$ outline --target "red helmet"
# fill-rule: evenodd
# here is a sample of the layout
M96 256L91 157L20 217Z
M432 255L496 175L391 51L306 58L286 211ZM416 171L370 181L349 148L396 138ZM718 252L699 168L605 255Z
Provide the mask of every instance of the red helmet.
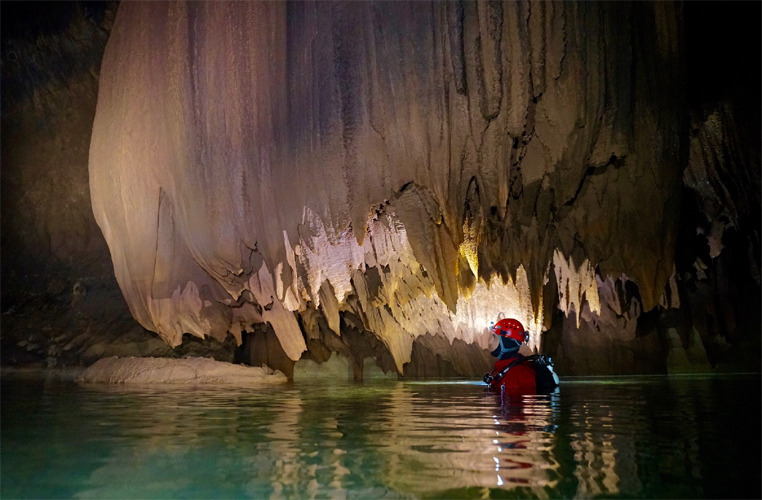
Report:
M524 343L528 341L529 337L529 333L525 331L523 325L517 320L509 318L498 321L492 328L492 333L503 337L507 337L515 340L520 343Z

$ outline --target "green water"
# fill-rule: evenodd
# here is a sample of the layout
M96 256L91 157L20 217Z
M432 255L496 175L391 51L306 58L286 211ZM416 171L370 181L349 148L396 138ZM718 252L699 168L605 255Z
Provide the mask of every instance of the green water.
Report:
M585 379L567 380L551 395L519 397L502 402L477 383L376 381L363 384L308 384L260 390L219 387L111 387L79 386L74 383L5 375L2 380L1 498L432 498L760 498L760 377L659 377L601 380Z

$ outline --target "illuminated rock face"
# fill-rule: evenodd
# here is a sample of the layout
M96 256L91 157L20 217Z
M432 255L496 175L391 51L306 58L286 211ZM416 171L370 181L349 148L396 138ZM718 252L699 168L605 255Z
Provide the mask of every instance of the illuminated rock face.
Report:
M722 250L722 234L729 227L750 225L738 215L759 207L759 174L750 173L749 187L728 181L727 160L717 151L743 151L743 139L727 145L737 129L732 110L692 120L700 133L689 143L682 7L667 3L510 2L192 3L122 3L104 55L89 158L92 209L110 250L117 281L135 319L174 346L180 344L184 333L247 342L250 331L260 335L251 349L271 352L257 358L289 373L288 364L305 357L325 361L333 351L353 358L357 369L370 356L386 367L419 374L427 355L463 374L476 374L490 364L488 324L502 317L517 317L532 333L529 348L538 349L542 330L552 330L544 342L568 373L605 372L613 367L659 372L675 332L662 325L671 322L681 306L696 315L711 293L686 301L678 289L706 283L699 275ZM675 249L698 226L678 227L685 218L683 186L700 195L712 255L704 259ZM751 192L729 215L722 204L729 193ZM650 316L659 315L663 335L649 335ZM681 333L685 349L698 337L690 327ZM758 150L738 161L759 165ZM712 341L705 325L698 342ZM709 175L715 190L701 184Z
M592 314L600 314L600 284L624 274L636 284L644 311L656 307L673 272L674 229L679 217L675 198L687 152L681 133L686 127L680 75L679 11L671 4L476 3L179 3L122 3L104 56L89 161L92 208L110 249L116 276L134 318L175 346L185 333L222 339L268 322L289 359L298 360L321 328L341 337L340 316L350 314L387 347L399 372L410 359L414 339L427 334L489 348L488 324L502 316L518 317L533 333L530 346L536 349L551 307L576 317L585 302ZM558 295L542 294L551 285Z

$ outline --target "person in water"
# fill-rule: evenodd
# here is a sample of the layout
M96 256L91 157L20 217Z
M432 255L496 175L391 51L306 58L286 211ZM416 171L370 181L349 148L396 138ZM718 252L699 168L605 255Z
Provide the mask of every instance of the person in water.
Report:
M549 357L536 355L528 357L523 356L519 351L520 347L528 342L529 334L518 320L507 318L499 321L492 328L492 333L499 337L499 342L497 347L491 354L497 358L493 371L489 374L485 375L484 380L490 387L492 391L500 393L533 393L554 388L558 385L558 378L553 369L553 364Z

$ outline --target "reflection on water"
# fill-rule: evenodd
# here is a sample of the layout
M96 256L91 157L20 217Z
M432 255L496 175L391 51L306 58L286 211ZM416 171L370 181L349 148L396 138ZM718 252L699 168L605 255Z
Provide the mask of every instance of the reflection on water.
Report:
M437 497L463 498L518 497L547 498L631 497L658 498L672 497L695 498L760 497L760 405L759 376L593 380L567 380L552 394L499 399L479 384L382 381L364 384L313 384L256 390L226 387L104 387L8 377L2 380L2 498L30 497L103 498L366 498Z

